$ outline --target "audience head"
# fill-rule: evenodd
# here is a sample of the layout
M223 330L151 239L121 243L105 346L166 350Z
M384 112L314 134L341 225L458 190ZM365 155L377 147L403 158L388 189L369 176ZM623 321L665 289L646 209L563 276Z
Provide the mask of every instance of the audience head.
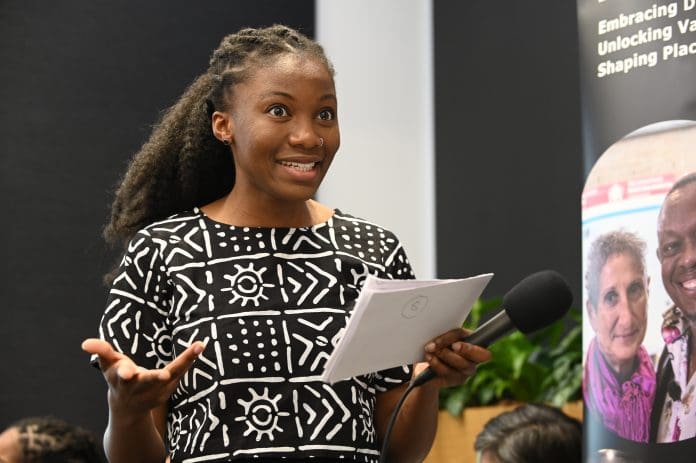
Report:
M82 428L67 423L59 419L51 417L31 417L15 422L0 434L0 463L103 463L103 459L99 444L94 434Z
M579 421L568 416L558 409L550 406L538 404L526 404L511 411L505 412L490 420L476 439L475 447L481 463L580 463L582 451L582 427Z

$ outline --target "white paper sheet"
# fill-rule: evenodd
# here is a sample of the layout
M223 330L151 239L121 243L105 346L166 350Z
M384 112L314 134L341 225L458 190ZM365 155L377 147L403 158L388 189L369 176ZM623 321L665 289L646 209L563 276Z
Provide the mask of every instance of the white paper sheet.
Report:
M378 371L384 369L423 361L424 345L433 338L447 331L462 325L474 304L494 274L490 273L463 279L431 280L387 280L369 276L366 280L343 336L327 361L321 379L326 382L333 383L354 376Z

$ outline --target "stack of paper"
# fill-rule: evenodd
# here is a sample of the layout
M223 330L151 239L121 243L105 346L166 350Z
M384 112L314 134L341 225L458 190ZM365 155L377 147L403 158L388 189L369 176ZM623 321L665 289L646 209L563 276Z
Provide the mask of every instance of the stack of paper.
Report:
M398 366L423 361L425 343L447 331L461 326L493 274L483 274L471 278L438 280L387 280L369 276L358 298L344 334L326 363L321 380L331 383L351 377Z

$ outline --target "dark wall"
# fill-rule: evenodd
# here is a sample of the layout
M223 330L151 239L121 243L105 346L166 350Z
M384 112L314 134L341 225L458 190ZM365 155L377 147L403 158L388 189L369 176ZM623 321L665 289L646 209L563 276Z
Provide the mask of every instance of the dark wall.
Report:
M192 79L206 69L209 56L224 35L243 27L284 23L314 35L314 0L229 0L217 2L166 1L128 2L65 0L58 2L28 2L21 0L3 0L0 4L0 205L2 213L0 232L0 292L2 300L0 383L0 429L23 416L52 414L101 432L106 422L106 386L99 372L88 366L88 356L79 350L82 339L95 335L107 292L100 279L116 256L106 249L100 236L115 185L130 158L145 139L160 110L173 103Z
M575 2L548 0L537 2L494 2L479 0L463 2L434 2L435 69L438 277L454 277L491 271L497 273L484 293L484 297L500 296L525 275L546 268L556 269L567 278L574 292L576 308L580 299L580 195L583 183L579 98L577 19Z

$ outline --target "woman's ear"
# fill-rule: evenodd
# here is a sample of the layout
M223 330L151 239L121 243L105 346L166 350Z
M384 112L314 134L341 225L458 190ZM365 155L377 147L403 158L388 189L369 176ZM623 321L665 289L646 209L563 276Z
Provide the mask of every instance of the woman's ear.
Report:
M232 119L229 114L225 112L215 111L211 117L211 125L214 136L224 143L227 144L232 144L234 133Z

